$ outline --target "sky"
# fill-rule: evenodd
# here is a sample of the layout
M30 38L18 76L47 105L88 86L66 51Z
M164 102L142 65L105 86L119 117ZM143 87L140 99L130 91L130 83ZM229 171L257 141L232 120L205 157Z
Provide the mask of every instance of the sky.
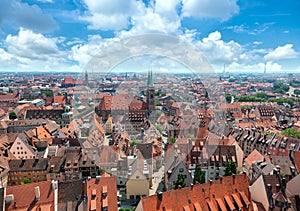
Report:
M206 58L216 72L222 72L225 64L226 71L233 72L263 72L265 67L268 72L300 72L300 0L268 0L262 1L252 0L99 0L1 0L0 15L0 71L55 71L64 72L83 71L91 59L105 48L109 55L114 55L115 44L125 39L135 39L135 37L150 34L166 35L183 41L194 48ZM185 49L178 47L176 51L176 58L184 57L186 53ZM163 67L161 62L154 62L159 69L172 68L172 62L168 61L168 65ZM154 41L160 44L160 39ZM123 66L130 69L130 65ZM139 47L135 46L130 51Z

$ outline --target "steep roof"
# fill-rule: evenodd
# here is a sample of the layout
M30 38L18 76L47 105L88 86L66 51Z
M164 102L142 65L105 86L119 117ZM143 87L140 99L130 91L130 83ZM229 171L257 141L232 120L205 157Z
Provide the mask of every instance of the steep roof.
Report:
M6 195L13 194L14 198L14 202L7 204L6 205L5 210L14 210L18 209L27 210L31 210L35 207L40 207L42 211L43 210L53 210L54 200L54 190L53 190L51 181L43 181L45 182L40 182L22 185L7 187L6 191ZM36 194L35 193L35 187L39 187L40 193L40 199L38 200L35 199Z
M116 179L115 177L107 176L100 176L102 177L93 178L86 181L87 185L88 210L92 210L99 211L103 209L101 208L107 207L107 209L112 211L116 211L118 210L117 197L117 192Z
M197 210L206 211L211 210L216 211L220 209L226 211L228 206L231 210L240 208L245 211L247 206L250 208L246 210L253 210L253 206L251 202L251 196L248 187L248 180L247 176L243 174L244 175L237 175L225 177L221 179L211 182L212 183L198 184L193 186L175 190L173 190L150 196L142 198L141 202L144 211L169 210Z
M24 171L41 170L46 170L48 167L48 158L40 158L38 159L25 159L23 160L19 159L11 160L9 161L9 165L10 171Z
M254 149L245 160L245 161L249 167L251 167L253 163L260 161L262 161L264 158L264 156L259 152L255 149Z

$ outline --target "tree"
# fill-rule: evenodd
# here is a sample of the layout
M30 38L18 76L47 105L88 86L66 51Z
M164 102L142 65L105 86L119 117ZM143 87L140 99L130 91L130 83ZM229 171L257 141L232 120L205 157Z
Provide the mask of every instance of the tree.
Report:
M294 138L300 139L300 132L297 130L292 128L288 128L284 130L281 132L282 135Z
M175 139L172 135L169 140L170 145L171 144L174 144L176 140Z
M178 173L178 178L177 180L173 182L174 187L175 185L174 189L178 189L180 187L185 187L186 185L185 178L186 180L186 175L180 173L179 175Z
M21 181L21 185L25 184L29 184L33 182L29 179L27 178L26 177L22 183Z
M209 98L209 97L207 89L205 93L205 98Z
M17 117L16 113L12 111L12 112L9 113L9 119L11 119L12 120L17 118Z
M236 174L237 172L237 166L235 162L227 162L225 165L225 169L224 174L225 176L229 176L233 174Z
M225 94L225 98L227 103L230 103L232 98L230 94Z
M205 183L205 172L203 171L202 170L199 164L197 164L196 167L194 175L194 179L193 183L195 184L197 183L201 183L199 184Z

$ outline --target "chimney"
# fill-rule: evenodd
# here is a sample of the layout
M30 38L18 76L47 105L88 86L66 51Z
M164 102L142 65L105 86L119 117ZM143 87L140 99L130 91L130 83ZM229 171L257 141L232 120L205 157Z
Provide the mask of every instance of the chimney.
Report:
M157 194L159 201L162 201L163 193L161 192L160 192Z
M210 185L212 185L213 181L211 180L209 180Z
M219 176L220 182L220 184L222 184L223 178L222 176Z
M96 181L100 181L100 176L98 174L96 177Z
M58 209L58 181L51 180L53 181L51 181L52 183L52 187L54 191L54 211L57 211Z
M276 184L276 192L279 192L280 190L280 184Z
M278 165L276 165L276 167L278 170L278 174L280 174L281 167Z
M9 194L5 196L5 204L10 204L14 202L14 195L13 194Z
M292 177L295 177L296 175L295 167L294 166L290 166L290 169Z
M190 187L191 185L191 190L193 190L194 184L192 182L191 184Z
M236 181L235 182L236 178L236 175L234 174L232 174L233 182L234 185Z
M35 199L36 201L40 200L40 190L39 186L36 186L35 189Z
M273 173L274 175L278 175L278 169L277 168L273 168Z

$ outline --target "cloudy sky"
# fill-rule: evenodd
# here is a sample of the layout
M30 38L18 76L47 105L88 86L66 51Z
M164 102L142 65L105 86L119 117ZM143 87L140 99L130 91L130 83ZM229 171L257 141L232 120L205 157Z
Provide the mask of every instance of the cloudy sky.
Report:
M282 72L300 72L300 0L267 0L263 1L251 0L124 0L11 0L1 0L0 15L0 71L82 71L90 59L101 50L108 47L112 44L129 37L151 33L169 35L184 40L194 46L201 54L205 56L216 71L222 71L225 63L227 71L244 72L262 72L266 63L267 71Z

